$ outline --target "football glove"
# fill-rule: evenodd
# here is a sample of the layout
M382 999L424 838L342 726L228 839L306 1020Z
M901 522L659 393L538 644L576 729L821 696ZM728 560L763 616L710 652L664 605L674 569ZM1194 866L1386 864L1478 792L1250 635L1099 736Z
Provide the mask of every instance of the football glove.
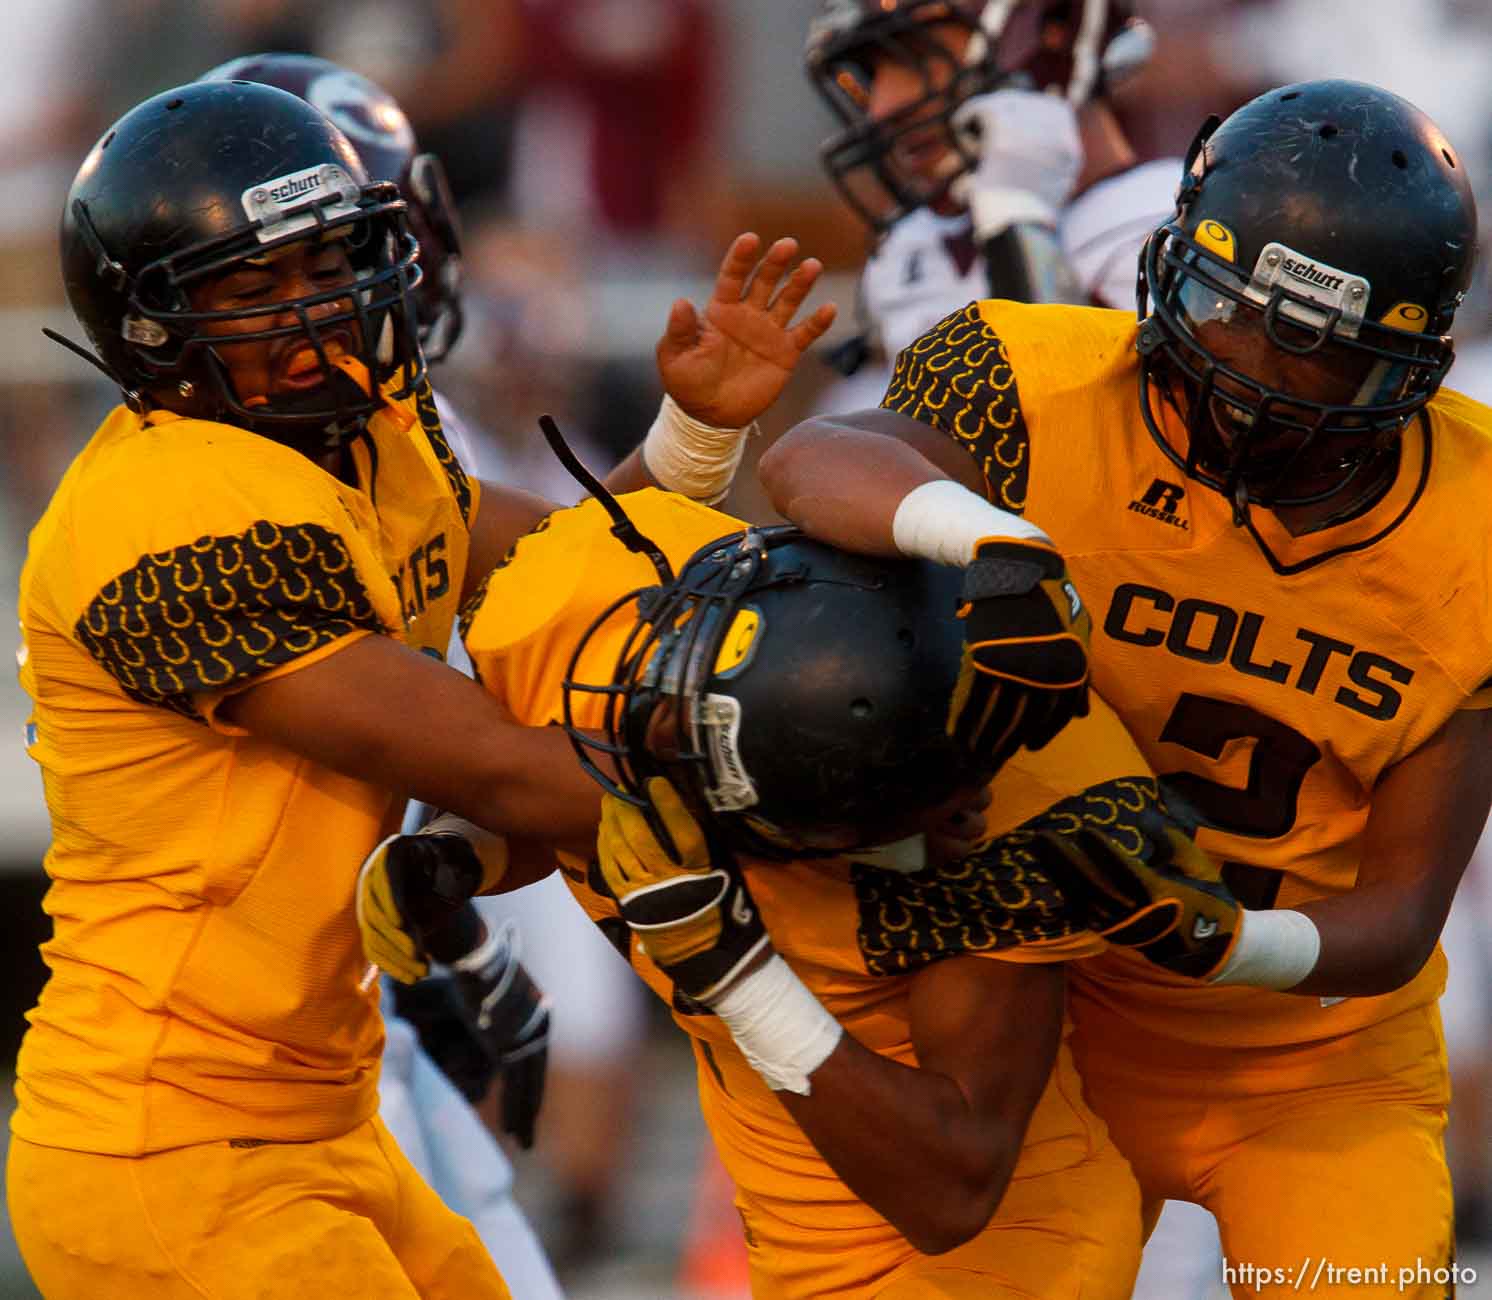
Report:
M502 1080L500 1126L525 1148L531 1147L545 1085L550 1016L547 1000L518 958L517 928L510 922L473 952L452 965L453 987L463 1011L464 1019L493 1062Z
M673 850L666 847L652 827L648 811L608 794L603 801L597 848L600 876L638 942L683 995L708 1005L769 943L765 928L737 866L714 866L703 830L667 779L655 777L647 782L647 795Z
M1073 717L1087 714L1089 616L1066 572L1061 556L1048 544L1032 540L988 538L979 542L965 574L959 614L964 623L964 653L950 708L947 729L957 744L995 770L1021 746L1036 750L1048 743Z
M496 1064L468 1024L450 975L433 975L412 984L392 984L394 1011L416 1030L422 1049L468 1101L475 1103L485 1096L496 1076Z
M1007 88L967 98L952 116L953 127L978 157L973 169L954 183L954 197L971 208L977 240L982 243L1014 224L1034 223L1056 228L1059 212L1067 203L1083 165L1083 152L1075 109L1064 98L1032 90Z
M454 922L465 920L465 942L456 942L456 954L469 951L480 938L480 927L470 925L475 915L462 916L461 909L483 884L483 865L471 843L461 834L425 832L411 835L394 835L381 842L363 862L356 881L356 915L366 959L401 983L411 983L428 973L432 943L438 946L444 930Z
M502 1080L499 1115L501 1127L526 1149L532 1146L546 1078L550 1014L546 999L516 956L515 930L510 926L482 945L449 974L431 976L412 985L394 985L394 1009L416 1029L423 1049L470 1103L478 1103L487 1093L496 1077Z
M1221 879L1217 865L1183 830L1157 820L1157 826L1145 828L1143 849L1135 853L1110 836L1086 823L1074 832L1042 831L1034 847L1042 866L1075 910L1086 917L1087 925L1113 944L1134 948L1154 964L1179 975L1204 981L1221 969L1233 948L1241 921L1242 908Z
M1030 302L1084 302L1088 299L1064 253L1057 232L1058 214L1067 202L1084 161L1075 110L1064 98L1030 90L1007 88L965 99L953 117L953 125L978 158L974 168L953 183L952 196L969 208L975 240L987 266L990 296Z

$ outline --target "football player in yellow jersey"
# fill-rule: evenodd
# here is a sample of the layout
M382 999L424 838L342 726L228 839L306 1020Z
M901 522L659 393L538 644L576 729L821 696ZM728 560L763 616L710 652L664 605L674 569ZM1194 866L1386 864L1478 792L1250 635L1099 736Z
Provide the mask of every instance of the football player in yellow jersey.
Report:
M1143 253L1140 323L1115 312L980 302L953 314L902 353L882 410L812 422L788 433L761 468L777 506L811 532L871 553L1028 556L1031 578L1067 567L1093 613L1092 684L1123 718L1153 768L1201 817L1200 839L1246 905L1236 939L1200 965L1113 952L1073 979L1078 1058L1090 1097L1136 1168L1150 1213L1164 1197L1197 1201L1217 1215L1236 1293L1289 1285L1317 1294L1442 1296L1453 1277L1452 1203L1441 1144L1448 1090L1435 1003L1445 974L1436 939L1492 796L1492 601L1485 503L1492 494L1492 415L1440 385L1453 356L1448 330L1471 273L1477 219L1463 164L1436 126L1405 101L1372 86L1326 80L1273 90L1198 135L1172 217ZM1075 874L1101 920L1127 891L1122 855L1099 855ZM971 665L983 656L970 613Z
M960 659L955 570L862 561L782 530L735 532L739 522L678 497L647 491L622 498L627 513L680 575L659 587L644 556L622 552L598 501L558 512L518 545L463 614L462 634L483 685L522 723L565 723L594 757L589 767L609 788L596 861L561 859L569 888L694 1039L703 1111L738 1194L757 1297L1127 1297L1138 1258L1139 1214L1126 1171L1082 1097L1064 1042L1062 963L1104 946L1075 928L1037 862L1085 827L1163 852L1173 846L1152 778L1119 722L1100 702L1038 754L1017 753L995 777L982 849L956 860L884 870L864 846L898 840L990 762L969 756L943 729ZM404 851L460 856L451 836L402 836Z
M368 183L348 141L310 105L277 89L227 81L186 86L147 101L120 120L89 153L67 198L61 243L68 298L124 399L72 465L33 535L22 584L22 681L34 701L30 750L42 767L52 821L49 976L21 1051L6 1188L11 1220L33 1277L47 1296L503 1296L507 1291L472 1233L415 1178L374 1116L381 1031L374 992L364 989L352 867L392 828L405 797L418 794L496 830L591 837L598 801L561 735L514 725L484 692L440 662L460 599L548 503L468 479L446 444L424 375L410 296L420 274L395 187ZM739 426L769 402L827 314L789 325L813 263L783 279L792 251L779 242L746 289L756 241L744 238L728 256L706 321L677 306L670 321L675 396L695 415ZM618 476L643 481L636 459Z

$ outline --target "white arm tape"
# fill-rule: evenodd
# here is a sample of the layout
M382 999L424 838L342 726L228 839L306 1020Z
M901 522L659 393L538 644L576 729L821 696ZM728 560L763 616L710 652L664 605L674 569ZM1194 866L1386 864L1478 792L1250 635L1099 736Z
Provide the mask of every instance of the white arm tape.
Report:
M936 479L915 487L900 501L892 521L893 541L904 556L923 558L954 567L965 567L972 561L977 543L994 536L1050 544L1050 539L1041 529L1019 516L999 508L952 479Z
M780 955L773 954L762 967L736 982L711 1004L747 1060L773 1091L789 1091L805 1096L811 1093L810 1077L833 1051L845 1031L796 975Z
M659 412L642 444L642 455L645 466L658 485L707 504L716 504L726 496L741 461L747 436L755 425L744 428L717 428L692 419L665 393Z
M1299 911L1286 910L1246 911L1242 914L1239 934L1226 965L1210 980L1212 984L1244 985L1281 991L1293 988L1308 976L1315 967L1319 958L1321 943L1319 931L1311 919Z

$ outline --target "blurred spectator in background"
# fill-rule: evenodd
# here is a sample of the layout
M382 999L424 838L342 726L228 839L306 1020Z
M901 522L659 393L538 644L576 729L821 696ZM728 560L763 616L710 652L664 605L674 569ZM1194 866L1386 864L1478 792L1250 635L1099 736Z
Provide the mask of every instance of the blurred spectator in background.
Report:
M718 6L706 0L527 0L531 50L528 90L518 123L518 169L524 180L515 200L518 218L532 227L563 227L600 243L600 254L610 258L677 256L679 247L707 253L710 234L701 211L723 173L717 142L720 105Z
M1252 56L1237 49L1231 40L1221 35L1240 16L1273 0L1139 0L1138 10L1153 25L1158 39L1154 59L1138 75L1115 90L1112 101L1132 141L1142 157L1155 157L1182 153L1189 144L1197 126L1210 112L1225 116L1271 84L1254 65Z
M88 30L98 8L94 0L15 0L6 13L8 68L0 83L0 255L7 272L0 282L0 306L10 323L0 355L0 382L5 388L0 408L0 445L4 448L6 469L0 495L0 577L4 578L6 606L13 597L25 536L70 456L71 412L57 409L60 393L46 383L49 369L73 371L38 334L42 311L61 299L54 252L58 196L65 193L76 161L101 125L95 100L98 81L89 74L87 57L81 77L64 71L76 59L79 33Z

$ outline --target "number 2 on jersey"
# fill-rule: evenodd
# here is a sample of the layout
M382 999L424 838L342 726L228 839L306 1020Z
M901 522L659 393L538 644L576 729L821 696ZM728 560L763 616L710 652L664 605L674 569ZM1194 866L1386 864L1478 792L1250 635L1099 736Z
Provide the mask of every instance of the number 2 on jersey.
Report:
M1257 838L1276 838L1287 833L1295 822L1299 793L1307 772L1322 757L1319 747L1303 734L1247 705L1186 692L1180 696L1158 739L1177 744L1212 760L1220 760L1229 742L1253 739L1246 785L1238 788L1185 771L1160 774L1160 779L1190 804L1206 826L1233 834ZM1257 909L1273 907L1281 882L1282 872L1231 861L1222 865L1223 878L1243 905Z

